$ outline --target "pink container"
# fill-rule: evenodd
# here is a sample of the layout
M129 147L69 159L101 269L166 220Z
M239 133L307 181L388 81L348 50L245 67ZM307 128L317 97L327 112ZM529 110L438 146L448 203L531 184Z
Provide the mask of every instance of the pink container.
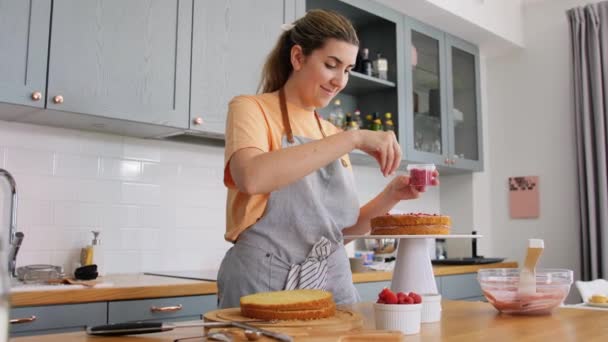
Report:
M410 185L419 186L430 186L434 185L433 182L434 177L433 174L436 169L435 164L409 164L407 167L407 171L409 172L410 180Z

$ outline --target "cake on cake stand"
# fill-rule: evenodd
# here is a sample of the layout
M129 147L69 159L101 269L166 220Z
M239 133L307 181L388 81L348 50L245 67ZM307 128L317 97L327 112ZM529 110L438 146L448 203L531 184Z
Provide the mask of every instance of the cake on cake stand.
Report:
M421 294L434 294L438 293L437 287L430 257L427 247L426 239L430 238L451 239L463 239L461 238L473 239L482 237L482 235L467 235L448 234L444 235L358 235L344 236L344 240L367 239L375 239L390 238L399 239L397 255L391 283L391 290L395 292L415 292Z

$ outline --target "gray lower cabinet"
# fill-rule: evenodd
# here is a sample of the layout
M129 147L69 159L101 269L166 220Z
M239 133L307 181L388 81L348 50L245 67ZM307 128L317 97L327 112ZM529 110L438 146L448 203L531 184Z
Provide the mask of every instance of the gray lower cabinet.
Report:
M47 59L51 5L51 0L0 0L0 102L43 108L45 103ZM4 119L11 119L7 113L1 113L0 116Z
M82 330L87 326L91 326L105 324L107 320L107 302L100 302L98 303L92 303L61 305L42 306L20 307L11 309L10 316L11 321L10 328L10 336L16 336L47 334Z
M116 323L132 321L166 321L189 320L199 320L205 312L213 310L217 308L217 295L207 295L205 296L190 296L139 300L113 301L108 303L108 323Z
M479 285L476 279L476 273L469 273L465 274L440 276L435 277L438 291L442 294L442 299L459 300L472 300L470 301L485 300L483 294ZM355 286L359 293L362 301L376 301L378 297L378 293L385 287L390 287L390 281L383 281L379 282L356 283Z
M192 44L191 105L191 129L213 135L224 135L226 116L230 99L235 96L245 94L255 94L260 80L262 67L266 57L276 42L281 32L281 24L285 22L285 4L291 9L293 0L268 0L263 1L237 0L233 1L194 1Z
M159 321L166 322L171 321L200 320L203 314L209 311L217 309L217 295L200 295L198 296L188 296L150 299L117 301L76 304L22 307L11 308L10 317L11 321L10 330L10 336L38 335L74 331L82 331L87 326L91 326L132 321Z
M451 275L439 277L437 278L441 280L441 290L442 298L458 300L478 300L483 299L483 294L479 284L476 278L477 274L475 273L466 273L468 274Z

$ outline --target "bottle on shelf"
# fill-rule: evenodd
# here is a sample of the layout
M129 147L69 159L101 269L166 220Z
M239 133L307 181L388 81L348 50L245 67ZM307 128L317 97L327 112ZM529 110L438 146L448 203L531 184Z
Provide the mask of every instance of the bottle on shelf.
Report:
M372 114L367 114L365 117L365 123L364 128L370 130L372 130L371 129L373 122L374 119Z
M336 126L342 128L344 123L344 114L343 110L341 106L341 100L339 99L335 99L333 103L333 106L331 110L328 119L329 123L330 122Z
M346 120L344 129L347 131L360 129L358 124L350 114L349 112L346 116Z
M361 128L363 128L363 124L361 116L361 113L359 109L356 109L354 112L353 122L354 121L356 122L358 127Z
M369 49L367 48L363 48L362 50L361 63L361 67L360 72L366 75L371 76L372 76L373 70L373 66L371 61L369 58Z
M373 115L373 120L370 129L374 131L381 131L382 129L382 123L378 112L374 112Z
M344 127L344 110L342 110L342 101L339 100L341 99L335 99L334 102L334 106L333 106L329 115L330 120L328 120L336 126L341 128Z
M381 53L377 53L377 57L376 58L373 62L373 75L383 80L387 80L388 76L387 77L388 69L388 62L386 58L382 57Z
M394 124L392 120L392 115L390 112L386 112L384 116L384 127L383 127L385 131L394 131L395 129Z

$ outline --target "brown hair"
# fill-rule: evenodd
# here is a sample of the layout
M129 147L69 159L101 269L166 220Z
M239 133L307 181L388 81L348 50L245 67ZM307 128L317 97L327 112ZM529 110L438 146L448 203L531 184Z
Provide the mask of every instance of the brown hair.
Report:
M277 91L285 84L293 69L291 62L291 50L294 45L300 45L305 56L309 56L314 50L322 48L326 41L331 38L358 46L359 42L356 32L349 20L343 16L333 11L315 9L307 12L307 14L293 23L293 28L287 30L281 34L275 46L268 56L263 68L259 89L264 93Z

